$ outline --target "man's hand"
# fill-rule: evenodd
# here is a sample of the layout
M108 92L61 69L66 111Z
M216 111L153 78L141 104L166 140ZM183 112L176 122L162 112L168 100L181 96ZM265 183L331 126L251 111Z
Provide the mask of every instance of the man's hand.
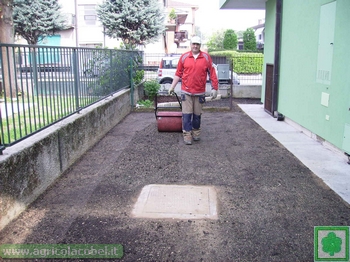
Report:
M212 88L211 95L214 100L217 96L217 90L213 89Z
M174 91L175 87L171 87L168 91L168 93L170 96L173 92L174 94Z

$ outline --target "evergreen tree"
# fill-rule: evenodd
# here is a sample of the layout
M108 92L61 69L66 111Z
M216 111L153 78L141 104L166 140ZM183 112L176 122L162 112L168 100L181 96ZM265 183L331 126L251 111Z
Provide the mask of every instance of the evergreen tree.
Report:
M226 29L224 36L223 45L224 49L229 50L236 50L237 48L237 42L238 44L237 36L234 30L230 29L228 29L227 31Z
M98 6L97 11L98 16L105 29L104 34L112 38L117 38L122 40L124 44L128 49L132 49L139 45L145 45L159 38L159 36L165 31L164 21L165 17L163 11L160 7L157 0L106 0Z
M61 7L58 3L58 0L14 0L13 16L15 33L21 36L27 40L28 44L37 44L40 38L47 36L53 35L57 32L65 28L65 19L61 12Z
M252 28L248 28L243 34L243 36L244 50L249 51L255 51L257 50L256 43L256 39L254 30Z

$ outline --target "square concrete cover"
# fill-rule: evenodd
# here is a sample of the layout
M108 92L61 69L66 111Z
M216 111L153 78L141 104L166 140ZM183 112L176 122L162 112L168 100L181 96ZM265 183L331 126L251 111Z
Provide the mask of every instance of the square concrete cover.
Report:
M163 218L186 219L217 219L216 196L215 188L208 186L176 185L164 185L152 184L144 187L141 192L132 212L132 215L136 217L153 218Z

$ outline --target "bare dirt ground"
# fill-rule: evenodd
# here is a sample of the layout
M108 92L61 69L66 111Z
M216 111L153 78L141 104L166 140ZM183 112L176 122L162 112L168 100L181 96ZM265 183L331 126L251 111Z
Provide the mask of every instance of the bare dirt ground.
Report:
M184 146L181 133L158 133L153 112L133 112L116 126L64 174L17 219L0 232L0 243L63 243L76 244L80 243L123 244L124 256L120 261L313 261L314 240L313 235L314 225L350 225L350 209L348 205L287 150L241 110L236 103L261 103L255 100L234 100L233 111L205 110L202 117L202 140L190 146ZM218 220L145 219L132 217L131 210L142 188L150 184L208 185L216 188L218 200ZM205 107L227 107L227 100L209 102ZM57 259L52 261L65 261Z

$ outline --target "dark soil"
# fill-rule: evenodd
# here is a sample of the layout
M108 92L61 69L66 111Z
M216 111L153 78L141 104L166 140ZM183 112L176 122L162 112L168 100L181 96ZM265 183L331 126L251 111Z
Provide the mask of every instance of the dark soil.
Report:
M350 225L350 207L296 158L238 107L237 103L259 103L255 100L234 100L233 110L221 112L203 112L201 141L189 146L184 145L181 133L158 133L154 113L134 112L129 115L78 161L21 215L0 233L0 243L82 243L123 244L125 253L122 261L313 261L313 230L316 225ZM142 188L150 184L211 185L217 190L219 220L140 219L131 217L131 210ZM220 107L227 104L226 99L207 105Z

